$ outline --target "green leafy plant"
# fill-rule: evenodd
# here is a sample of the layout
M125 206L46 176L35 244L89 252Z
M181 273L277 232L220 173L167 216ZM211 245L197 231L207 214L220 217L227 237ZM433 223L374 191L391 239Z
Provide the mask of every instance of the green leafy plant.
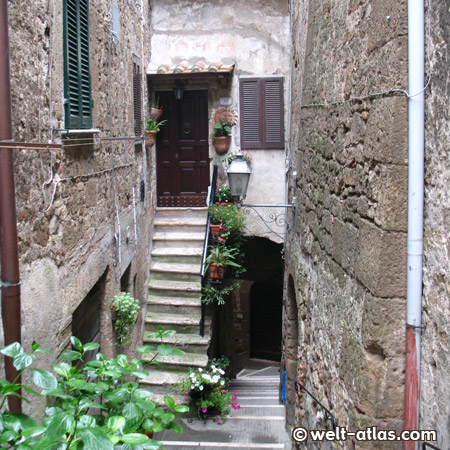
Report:
M209 216L212 224L218 224L222 223L222 220L223 210L222 206L214 204L211 204L208 208Z
M212 136L215 137L220 137L227 136L231 135L231 127L232 125L223 121L221 121L214 124L214 126Z
M164 125L167 121L168 120L163 120L159 122L155 119L146 118L146 131L154 131L158 132L160 131L160 127Z
M0 447L22 450L33 449L100 450L112 450L118 448L155 450L163 443L149 438L149 434L167 429L182 433L182 428L174 421L176 413L188 412L188 407L184 405L176 405L172 397L166 395L162 406L150 400L151 392L139 387L138 380L148 376L148 372L143 369L145 364L154 362L158 354L179 356L182 351L171 347L163 343L163 338L175 332L171 330L163 331L161 327L153 336L162 340L158 346L144 346L137 348L138 352L150 353L150 360L146 362L140 359L129 360L126 355L119 355L113 359L106 359L101 353L97 353L95 360L86 361L86 353L99 348L99 343L89 343L83 344L75 337L71 338L73 350L63 353L62 361L52 366L56 376L50 371L32 368L37 353L43 352L37 343L33 343L31 353L26 353L19 343L14 343L0 350L3 355L13 358L13 363L21 376L25 369L30 372L31 379L36 386L42 389L41 393L19 383L17 378L12 384L5 380L0 380ZM6 399L12 395L19 396L19 388L32 395L44 395L53 406L46 408L46 417L40 425L34 420L24 414L12 414L5 406Z
M209 246L209 253L206 259L206 269L213 263L219 265L236 267L240 267L240 265L234 261L236 254L236 249L232 248L228 248L224 245L219 243L219 244Z
M218 202L230 202L234 199L233 198L231 194L230 188L228 185L224 185L216 190L215 197L215 201Z
M231 363L230 359L224 355L220 356L222 357L210 359L208 363L208 366L212 368L213 367L219 368L223 370L224 370L230 367L230 363ZM238 287L237 283L236 284Z
M201 301L205 304L216 304L220 306L225 304L225 297L231 293L235 289L239 287L239 283L235 283L229 286L218 287L211 285L207 285L202 287L201 294Z
M236 205L229 204L231 205L222 205L218 207L223 208L220 213L222 220L223 225L226 229L232 233L242 233L247 225L247 221L245 216L240 212Z
M128 293L122 293L122 294L114 297L111 301L111 308L116 316L114 326L119 343L127 346L130 342L137 316L140 310L139 301L135 299Z

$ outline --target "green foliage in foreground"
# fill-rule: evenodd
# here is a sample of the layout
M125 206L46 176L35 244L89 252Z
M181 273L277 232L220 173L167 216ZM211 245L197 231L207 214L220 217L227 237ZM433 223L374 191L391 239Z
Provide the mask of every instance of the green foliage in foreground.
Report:
M43 391L39 393L16 382L10 383L4 379L0 379L0 447L21 450L37 449L42 450L117 450L152 450L161 447L161 442L149 438L150 433L170 429L181 434L182 429L175 421L175 414L187 412L189 407L182 405L176 406L174 399L168 395L164 397L164 405L158 405L149 399L153 393L139 387L138 380L147 376L148 372L143 369L144 361L140 359L129 360L127 356L122 354L108 361L101 353L97 353L95 360L85 361L85 353L100 348L98 343L82 343L75 337L71 337L73 350L62 354L62 361L53 366L53 372L31 367L38 353L49 353L39 348L39 344L33 343L31 353L26 353L19 343L14 343L0 350L2 354L13 359L13 363L20 375L26 370L30 372L33 383ZM46 417L41 424L24 414L13 414L8 411L6 399L10 396L19 396L20 389L32 395L47 397L47 404L54 405L46 409ZM158 354L180 356L183 352L163 343L163 338L175 333L172 329L164 332L161 327L154 335L162 340L157 347L143 346L136 349L141 353L151 353L151 364Z

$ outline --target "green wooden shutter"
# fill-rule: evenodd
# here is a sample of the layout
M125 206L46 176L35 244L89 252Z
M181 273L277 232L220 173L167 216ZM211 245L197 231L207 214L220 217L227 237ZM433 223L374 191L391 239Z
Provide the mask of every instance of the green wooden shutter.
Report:
M142 132L142 116L141 112L142 108L141 93L141 75L140 66L136 60L133 63L133 95L134 117L134 130L135 136L141 136Z
M92 107L89 62L89 4L88 0L63 0L64 8L64 88L65 106L65 127L71 129L84 129L92 127Z

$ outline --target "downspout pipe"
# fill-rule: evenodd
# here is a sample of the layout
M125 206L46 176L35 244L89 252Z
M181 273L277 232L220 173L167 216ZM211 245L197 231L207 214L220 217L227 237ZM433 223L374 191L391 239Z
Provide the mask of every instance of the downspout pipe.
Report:
M2 148L0 143L0 241L1 263L1 287L2 319L4 334L4 342L5 346L15 342L21 342L21 316L20 293L20 281L17 236L14 178L13 160L12 149ZM0 0L0 140L12 140L12 133L9 51L8 20L8 0ZM13 365L11 358L5 358L5 376L9 382L13 382L19 374ZM14 413L21 412L21 399L10 395L8 401L9 410Z
M409 145L408 176L408 226L407 249L407 297L406 320L406 357L404 429L409 430L419 430L419 421L420 377L422 314L422 279L424 188L424 76L425 69L424 58L424 0L408 0L408 50L409 66L408 70L409 82L409 129L408 133ZM410 450L416 448L416 443L409 442L405 444L405 449Z

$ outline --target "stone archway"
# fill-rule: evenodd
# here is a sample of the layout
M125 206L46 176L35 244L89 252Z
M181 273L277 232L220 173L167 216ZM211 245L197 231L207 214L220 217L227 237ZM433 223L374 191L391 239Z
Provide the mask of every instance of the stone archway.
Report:
M299 325L297 300L294 283L291 274L288 279L286 302L286 307L284 321L284 362L286 373L286 414L288 423L291 424L294 422L294 411L297 394L295 388L295 382L297 378L298 368Z

